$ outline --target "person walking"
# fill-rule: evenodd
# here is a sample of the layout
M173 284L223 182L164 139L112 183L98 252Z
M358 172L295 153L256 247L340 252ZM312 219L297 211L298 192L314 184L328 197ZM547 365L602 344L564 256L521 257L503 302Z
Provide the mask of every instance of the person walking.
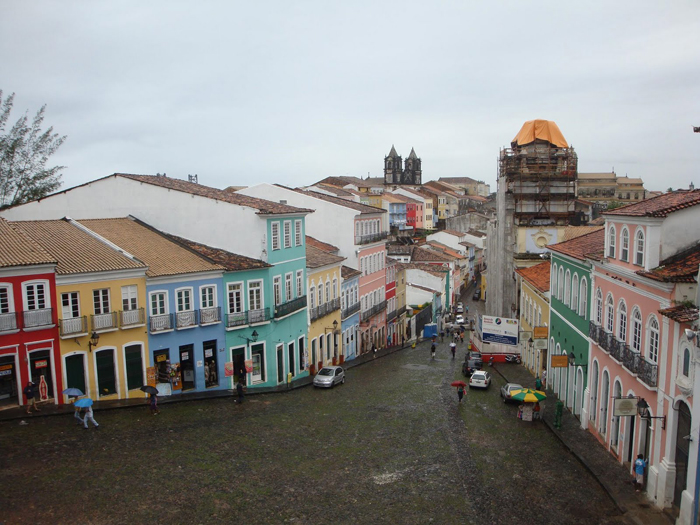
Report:
M440 342L444 342L444 337L445 333L444 330L441 330L440 333Z
M638 454L637 458L634 463L635 477L635 482L636 492L640 492L643 487L644 479L644 475L647 464L647 462L644 458L643 454Z
M242 404L244 400L244 391L242 381L241 383L240 379L236 386L237 395L238 395L237 403Z
M434 342L431 346L431 358L434 359L435 357L436 350L436 346Z
M77 421L75 422L79 425L83 424L83 419L81 415L82 413L82 408L80 407L74 407L74 417ZM75 400L72 402L75 403Z
M547 372L546 368L543 368L541 375L542 386L544 390L545 388L546 390L546 380Z
M535 385L535 389L539 391L540 390L542 389L542 382L539 376L536 376Z
M159 409L157 403L157 395L153 394L150 394L150 410L152 415L156 415L159 414Z
M459 398L459 403L461 403L463 398L465 394L465 390L464 386L460 385L457 390L458 400Z
M35 394L35 390L37 385L30 380L29 379L23 391L27 399L27 404L26 413L29 414L31 413L32 406L36 412L40 411L36 404Z
M452 354L452 358L455 359L456 355L456 344L454 341L450 343L450 349Z
M94 419L92 406L88 406L85 410L85 415L83 419L84 429L87 430L88 428L88 422L92 422L92 423L96 430L99 429L99 425Z

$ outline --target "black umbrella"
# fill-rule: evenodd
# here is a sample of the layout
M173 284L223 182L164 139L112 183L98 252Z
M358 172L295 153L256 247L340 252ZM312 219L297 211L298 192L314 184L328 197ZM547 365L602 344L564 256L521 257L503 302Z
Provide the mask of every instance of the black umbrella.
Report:
M158 394L158 390L154 387L150 385L145 385L141 387L139 389L148 394L156 395Z

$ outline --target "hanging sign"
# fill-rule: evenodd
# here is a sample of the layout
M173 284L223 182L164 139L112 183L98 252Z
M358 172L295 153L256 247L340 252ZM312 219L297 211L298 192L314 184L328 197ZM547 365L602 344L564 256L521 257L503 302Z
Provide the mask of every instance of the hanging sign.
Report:
M225 377L232 377L234 374L234 363L232 362L226 362L224 366L224 373Z
M613 416L637 416L637 399L633 397L634 398L614 398Z
M550 355L551 363L551 367L556 368L566 368L568 365L568 355Z
M547 349L548 343L547 339L535 339L533 343L534 348L540 350Z
M189 352L182 352L181 357L181 361L184 361L189 360Z
M163 362L167 360L167 354L160 354L156 356L156 362Z
M533 329L534 335L534 339L546 339L548 336L548 327L544 326L546 327L534 327Z
M245 360L245 367L246 373L252 373L253 371L253 360L251 359L249 360Z

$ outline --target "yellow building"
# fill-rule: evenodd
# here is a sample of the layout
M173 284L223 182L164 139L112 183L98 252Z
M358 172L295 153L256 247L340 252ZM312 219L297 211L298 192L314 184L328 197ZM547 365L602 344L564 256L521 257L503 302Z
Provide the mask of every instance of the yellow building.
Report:
M406 302L406 285L405 268L403 264L397 262L396 266L395 281L396 290L395 294L396 300L397 316L398 320L397 325L398 330L397 341L401 341L405 340L406 328L407 305Z
M545 261L531 267L515 270L517 274L521 291L520 298L520 327L522 334L520 346L523 363L534 375L541 376L542 369L547 365L547 340L546 331L548 326L549 312L550 261Z
M306 241L306 266L309 320L308 339L308 345L310 373L315 374L321 367L332 364L339 364L344 362L343 348L341 338L341 303L340 299L341 273L341 266L345 258L335 255L337 248L307 236Z
M78 225L68 220L14 222L58 261L56 272L57 299L61 309L58 313L62 382L68 388L78 388L94 400L141 398L145 395L139 388L146 384L147 350L147 335L145 314L146 296L146 265L132 257L122 253L87 233Z

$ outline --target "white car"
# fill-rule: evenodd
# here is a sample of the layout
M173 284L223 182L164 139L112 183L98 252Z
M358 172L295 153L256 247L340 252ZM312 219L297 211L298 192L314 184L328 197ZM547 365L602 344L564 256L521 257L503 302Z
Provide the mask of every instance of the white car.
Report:
M460 325L463 325L465 322L463 315L459 314L455 316L455 322Z
M489 387L491 383L491 377L488 372L479 370L474 372L470 378L469 383L469 388L483 388L485 389Z
M459 314L463 314L464 312L464 311L463 307L458 305L456 308L456 313Z

